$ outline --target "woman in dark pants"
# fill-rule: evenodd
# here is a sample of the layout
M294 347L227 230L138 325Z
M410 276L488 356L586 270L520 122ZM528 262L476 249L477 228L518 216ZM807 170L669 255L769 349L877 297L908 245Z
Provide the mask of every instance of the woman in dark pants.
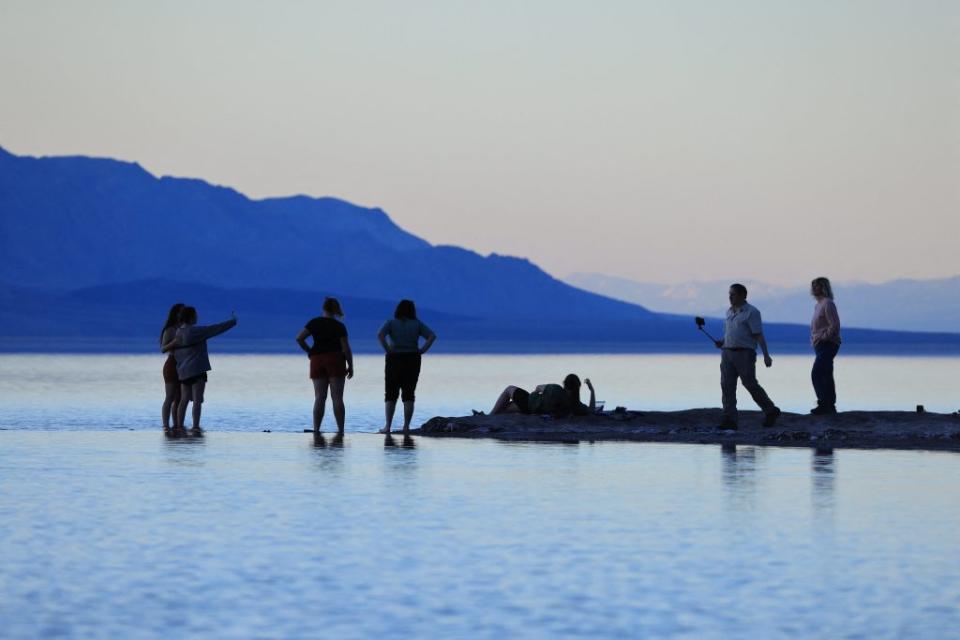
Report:
M811 341L816 355L811 374L811 379L817 398L817 406L810 411L812 415L829 415L836 414L836 392L833 371L834 360L840 347L840 319L833 298L833 292L829 279L820 276L811 282L811 295L817 300L811 323Z
M385 365L385 425L380 432L390 434L398 397L402 397L404 412L403 433L408 433L414 411L415 393L421 366L421 356L428 351L436 339L435 333L417 318L414 302L410 300L402 300L396 308L394 318L385 322L378 332L378 339L386 354ZM425 340L421 347L419 340L422 336Z

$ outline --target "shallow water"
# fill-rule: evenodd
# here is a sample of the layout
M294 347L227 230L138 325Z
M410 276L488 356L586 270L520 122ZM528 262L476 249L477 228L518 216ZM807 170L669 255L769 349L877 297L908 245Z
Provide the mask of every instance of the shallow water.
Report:
M719 406L719 358L715 355L459 355L429 354L424 358L414 426L435 415L465 415L472 409L488 410L507 383L531 388L541 382L560 381L570 370L592 379L608 410L618 405L636 409L664 410ZM163 388L160 374L163 358L158 355L0 355L0 429L156 429L159 425ZM305 357L281 355L230 355L214 353L202 424L214 430L261 430L298 431L311 426L312 394ZM841 352L836 369L840 409L886 409L913 410L918 403L930 410L946 412L960 409L960 358L913 358L845 356ZM346 383L347 431L374 431L383 425L383 359L375 356L357 356L357 376ZM758 377L770 395L785 411L806 411L816 403L809 380L810 356L776 356L773 369L761 369ZM741 407L755 409L747 394L741 390ZM333 419L328 405L325 427L330 428Z
M287 638L516 637L841 638L954 637L960 625L960 501L960 457L954 454L882 451L839 451L829 454L799 449L610 443L557 445L417 438L413 448L385 447L381 436L348 433L343 447L314 447L306 434L212 432L201 441L165 441L157 432L43 431L0 431L0 629L4 638L69 637L283 637Z

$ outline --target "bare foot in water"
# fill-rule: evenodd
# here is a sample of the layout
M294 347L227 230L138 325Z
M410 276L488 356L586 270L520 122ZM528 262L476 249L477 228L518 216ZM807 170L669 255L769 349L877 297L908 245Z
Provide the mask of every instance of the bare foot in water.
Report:
M392 427L387 427L385 426L378 431L378 433L383 434L387 434L388 436L391 432Z

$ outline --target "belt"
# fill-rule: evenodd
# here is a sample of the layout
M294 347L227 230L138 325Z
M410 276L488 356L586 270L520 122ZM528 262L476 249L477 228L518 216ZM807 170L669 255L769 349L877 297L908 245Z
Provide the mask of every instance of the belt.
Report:
M723 350L736 351L751 351L755 352L756 350L755 348L751 348L731 347L723 347Z

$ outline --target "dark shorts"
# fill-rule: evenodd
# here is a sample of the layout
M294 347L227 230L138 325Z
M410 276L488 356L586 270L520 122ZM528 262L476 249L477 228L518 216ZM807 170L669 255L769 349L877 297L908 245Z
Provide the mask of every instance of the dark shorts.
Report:
M199 382L205 382L208 380L207 373L206 372L199 374L180 381L181 385L187 386L191 386Z
M310 379L329 378L344 378L346 375L346 362L344 354L341 352L310 354Z
M529 401L530 393L523 389L518 387L513 392L511 400L517 406L521 413L525 414L529 413Z
M180 382L177 374L176 361L172 354L168 356L168 357L163 366L163 379L166 384L176 384Z
M421 365L421 355L417 353L391 353L386 355L385 370L385 401L390 402L396 401L401 395L404 402L415 400L415 391L418 381Z

